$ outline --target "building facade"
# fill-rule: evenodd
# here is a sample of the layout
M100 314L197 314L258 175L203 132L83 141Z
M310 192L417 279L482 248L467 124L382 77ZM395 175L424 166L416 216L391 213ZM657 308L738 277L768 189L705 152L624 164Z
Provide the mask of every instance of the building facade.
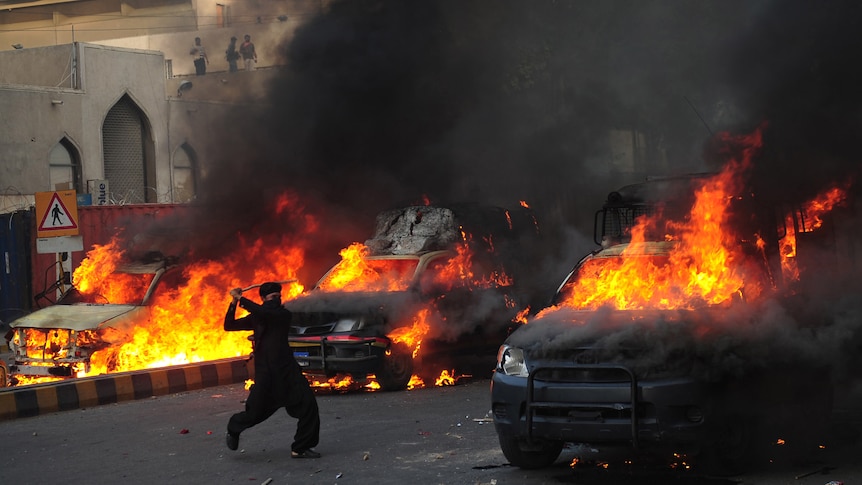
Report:
M206 169L208 139L221 128L210 125L232 105L260 102L266 84L281 66L277 48L289 40L296 27L325 8L319 0L271 0L212 3L191 0L105 1L101 0L0 2L0 160L0 214L32 207L35 192L73 189L99 204L180 203L192 200ZM252 72L229 72L224 52L232 36L241 39L248 33L254 41L259 61ZM206 75L196 75L190 50L196 37L201 37L209 58Z

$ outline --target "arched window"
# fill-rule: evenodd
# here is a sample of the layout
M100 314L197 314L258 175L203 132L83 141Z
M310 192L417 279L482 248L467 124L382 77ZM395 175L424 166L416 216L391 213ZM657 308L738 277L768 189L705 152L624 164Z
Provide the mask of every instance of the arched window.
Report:
M64 137L54 146L49 154L49 185L48 190L56 190L58 186L65 185L79 193L83 193L80 160L77 149L68 139Z
M178 203L185 203L194 200L196 193L197 181L196 156L194 150L187 144L183 144L175 151L173 159L173 202Z
M159 202L155 176L154 147L148 121L143 113L129 96L125 95L111 108L105 118L102 131L103 141L103 156L105 176L109 183L110 196L113 201L120 204Z

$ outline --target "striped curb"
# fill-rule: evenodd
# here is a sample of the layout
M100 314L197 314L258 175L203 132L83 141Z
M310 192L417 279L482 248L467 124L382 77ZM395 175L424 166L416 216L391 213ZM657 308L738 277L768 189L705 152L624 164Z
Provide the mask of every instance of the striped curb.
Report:
M71 379L57 382L16 387L0 388L0 421L35 416L47 413L70 410L145 398L244 382L250 378L247 366L248 358L236 358L209 362L82 378Z

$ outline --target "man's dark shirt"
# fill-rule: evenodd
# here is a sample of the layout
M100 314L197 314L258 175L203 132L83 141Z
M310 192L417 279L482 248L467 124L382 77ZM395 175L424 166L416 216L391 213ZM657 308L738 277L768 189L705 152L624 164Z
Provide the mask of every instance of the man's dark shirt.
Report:
M258 304L244 297L239 300L239 306L249 311L249 315L239 319L235 319L236 302L231 303L224 320L224 331L230 331L249 330L253 331L255 374L269 373L274 377L284 372L302 372L289 346L289 335L291 319L291 312L283 307L281 303L273 300Z

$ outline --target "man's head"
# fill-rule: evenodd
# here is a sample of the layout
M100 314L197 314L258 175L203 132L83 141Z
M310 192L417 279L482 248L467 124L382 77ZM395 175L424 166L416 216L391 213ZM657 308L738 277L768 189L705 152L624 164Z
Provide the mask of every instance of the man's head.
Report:
M233 42L237 41L237 38L234 36L233 35L230 39L231 42Z
M246 34L244 37L245 41L250 41L250 35Z
M195 43L196 45L200 45L201 41L201 38L200 37L196 37L195 39Z
M280 299L281 290L282 288L280 284L272 282L266 282L261 285L259 289L259 293L262 300L266 301L266 300L275 298L276 296Z

